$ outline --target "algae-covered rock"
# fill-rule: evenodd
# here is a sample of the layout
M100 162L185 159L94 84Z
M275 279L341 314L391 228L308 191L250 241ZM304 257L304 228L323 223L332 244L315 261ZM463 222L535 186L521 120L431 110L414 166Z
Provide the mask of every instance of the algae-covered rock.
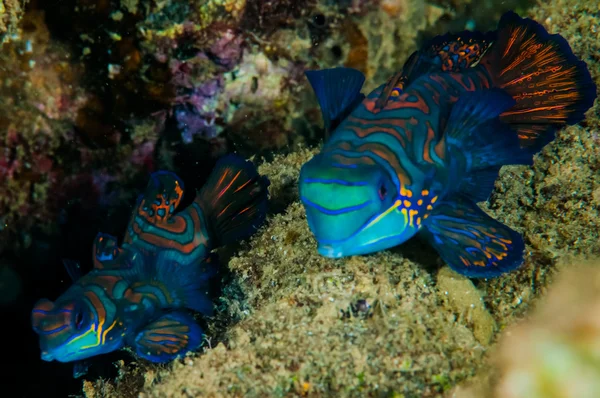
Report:
M18 36L19 30L19 23L23 14L25 5L28 3L28 0L0 0L0 43L4 43L10 41L13 36Z
M494 319L485 307L480 292L476 289L471 280L453 271L449 267L445 266L438 271L437 280L437 286L440 292L448 297L450 305L455 311L466 319L472 325L474 335L481 344L489 344L494 335L496 328L496 323Z

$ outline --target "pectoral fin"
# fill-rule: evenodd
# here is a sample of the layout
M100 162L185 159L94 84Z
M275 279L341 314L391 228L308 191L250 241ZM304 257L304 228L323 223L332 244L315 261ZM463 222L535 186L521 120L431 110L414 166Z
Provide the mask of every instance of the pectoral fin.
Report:
M452 269L468 277L479 278L487 278L496 277L519 267L523 261L524 243L520 234L492 218L480 209L476 204L461 196L457 196L438 204L424 224L423 234L444 260Z
M86 360L79 360L81 361L76 361L73 365L73 378L77 379L87 374L90 364L90 362Z
M145 326L143 330L136 335L132 344L138 356L157 363L166 362L184 356L187 352L195 350L201 345L203 332L191 315L181 312L172 312L164 315Z

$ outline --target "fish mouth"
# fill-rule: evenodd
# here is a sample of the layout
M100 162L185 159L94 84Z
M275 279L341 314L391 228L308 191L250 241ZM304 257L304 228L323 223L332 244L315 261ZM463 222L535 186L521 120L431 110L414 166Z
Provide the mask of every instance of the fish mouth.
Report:
M319 254L325 257L332 258L339 258L344 257L344 254L342 250L334 248L333 246L329 245L318 245L318 249L317 249Z
M72 352L64 355L55 355L52 353L48 351L42 351L41 354L41 358L42 360L50 362L54 360L61 362L70 362L74 360L72 359L76 353Z
M49 362L54 360L55 359L53 355L50 352L46 351L42 351L41 354L41 359Z

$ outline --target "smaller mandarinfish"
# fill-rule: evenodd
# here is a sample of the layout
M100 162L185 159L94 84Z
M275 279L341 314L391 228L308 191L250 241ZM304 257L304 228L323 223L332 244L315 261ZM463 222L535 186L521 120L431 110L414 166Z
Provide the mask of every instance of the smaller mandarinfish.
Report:
M524 241L520 234L487 215L475 203L488 200L502 165L532 164L534 155L553 139L558 128L580 122L597 97L596 87L584 62L576 58L565 39L558 35L551 35L536 21L521 18L512 11L502 15L497 31L485 33L465 31L436 37L412 54L401 71L365 97L361 92L365 77L357 70L341 68L305 72L321 106L326 129L331 135L320 153L302 167L300 178L300 197L306 211L309 226L317 240L319 253L332 258L376 252L401 244L417 234L425 237L452 269L468 277L495 277L515 269L523 263Z
M94 269L84 276L79 276L77 263L65 261L74 284L54 302L44 299L35 304L32 314L32 325L40 340L41 356L43 360L65 362L78 361L129 346L141 357L154 362L166 362L196 349L202 344L203 331L186 308L205 315L212 314L213 306L209 293L212 281L218 269L210 250L250 236L264 222L267 208L267 178L259 175L251 162L232 154L220 159L205 184L187 208L176 211L184 192L183 182L173 173L165 171L154 172L144 193L140 196L126 231L123 243L120 248L115 237L101 233L97 235L93 247ZM76 366L75 375L80 371Z

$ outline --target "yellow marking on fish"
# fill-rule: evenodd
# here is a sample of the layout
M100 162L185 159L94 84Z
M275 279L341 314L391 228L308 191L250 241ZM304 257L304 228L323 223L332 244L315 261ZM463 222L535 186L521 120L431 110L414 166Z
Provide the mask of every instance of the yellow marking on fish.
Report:
M71 344L75 342L80 339L84 338L86 336L90 333L92 333L94 328L94 324L92 324L88 330L84 333L72 339L68 344Z
M394 204L393 205L370 222L363 230L366 230L377 223L378 222L384 217L393 211L397 208L402 204L401 200L396 200Z
M97 340L95 344L91 344L87 346L82 346L81 349L87 349L99 346L101 343L102 335L102 331L105 321L105 319L101 319L103 320L100 320L97 328L96 333ZM93 329L94 325L92 325Z
M408 218L407 209L405 208L404 207L401 211L401 212L404 216L404 223L407 224L408 222Z
M102 339L105 343L106 340L106 335L111 331L109 330L113 329L117 322L116 321L116 320L103 332Z
M409 213L409 226L414 226L414 216L418 214L418 211L416 210L410 210Z

